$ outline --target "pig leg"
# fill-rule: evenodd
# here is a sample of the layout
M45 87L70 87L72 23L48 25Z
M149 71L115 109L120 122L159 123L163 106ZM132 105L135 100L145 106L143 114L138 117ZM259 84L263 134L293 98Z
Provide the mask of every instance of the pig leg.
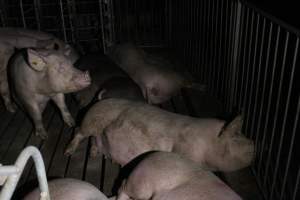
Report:
M90 157L95 158L96 157L98 153L98 151L97 140L96 142L97 138L93 137L91 139L91 146L90 153Z
M47 133L43 125L42 118L42 112L44 108L42 107L45 107L46 103L42 105L39 106L39 104L35 102L36 103L29 104L25 104L26 107L29 114L32 118L34 122L35 126L35 135L41 137L41 139L46 139L48 137L47 134Z
M65 99L64 94L60 93L52 97L52 99L58 107L60 110L64 121L67 125L71 127L75 125L75 122L68 109L65 103Z
M73 154L76 150L80 143L86 136L81 133L79 129L77 129L76 128L75 133L76 131L75 136L69 144L66 149L64 153L64 155L69 156Z
M10 53L4 53L3 55L0 51L1 56L0 57L0 93L2 97L7 110L13 113L14 112L16 111L16 106L12 101L8 83L7 74L7 69L8 61L11 55Z

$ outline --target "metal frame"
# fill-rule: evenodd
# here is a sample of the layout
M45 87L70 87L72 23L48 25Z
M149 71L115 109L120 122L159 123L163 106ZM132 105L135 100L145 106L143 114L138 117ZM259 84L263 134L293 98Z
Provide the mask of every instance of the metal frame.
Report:
M0 178L5 179L5 183L1 191L0 192L0 199L3 200L10 200L24 169L29 158L32 157L34 162L35 167L38 178L40 191L40 200L50 200L50 196L48 186L44 163L41 155L39 151L36 147L32 146L29 146L24 149L19 156L16 161L14 165L6 166L0 166Z

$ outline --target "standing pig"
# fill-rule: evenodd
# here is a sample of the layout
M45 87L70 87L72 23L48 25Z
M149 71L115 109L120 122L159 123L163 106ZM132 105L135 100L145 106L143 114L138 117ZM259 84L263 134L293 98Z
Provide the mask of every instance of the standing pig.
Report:
M168 100L177 93L184 87L191 87L194 85L183 76L172 69L173 65L169 62L165 60L158 57L152 56L148 54L141 49L134 45L130 43L123 44L117 45L109 50L108 54L123 70L127 72L132 79L139 85L143 92L145 99L147 99L149 104L159 104L164 102ZM204 90L205 88L202 84L199 89Z
M154 152L144 158L133 170L127 179L123 181L123 185L120 187L118 197L117 195L117 200L128 200L132 199L155 200L242 200L239 196L224 183L211 172L204 170L196 163L192 161L174 153L164 152Z
M86 182L79 180L69 178L66 178L62 179L56 179L49 182L48 186L51 200L108 200L108 198L94 186L87 182ZM37 188L25 196L24 200L40 200L40 190Z
M42 123L42 113L48 101L52 99L61 111L64 121L70 126L74 126L74 121L65 104L64 93L68 93L80 90L90 85L91 80L88 72L83 72L74 68L70 60L56 50L49 50L41 49L39 50L28 49L19 52L12 58L12 62L10 68L10 73L12 82L12 86L16 93L17 99L20 103L27 111L32 118L35 125L35 133L43 139L47 138L47 134Z
M74 63L79 57L77 53L70 45L66 44L62 41L50 34L39 31L30 30L21 28L0 28L0 94L4 101L6 107L10 112L14 112L16 108L14 104L11 100L10 92L7 77L7 68L8 62L15 50L15 48L21 49L22 48L28 48L32 47L37 48L44 48L51 47L56 43L60 52L64 53L69 51L67 58L71 60Z
M212 118L200 119L169 112L144 103L120 99L106 99L93 105L84 118L83 121L74 138L66 149L65 154L69 155L74 152L82 139L91 136L96 136L99 150L108 157L123 166L137 156L145 152L155 150L173 152L181 154L198 163L203 167L210 170L231 171L240 169L249 165L253 159L254 149L253 141L248 139L240 133L241 130L242 120L240 116L236 117L231 123L225 126L225 121Z

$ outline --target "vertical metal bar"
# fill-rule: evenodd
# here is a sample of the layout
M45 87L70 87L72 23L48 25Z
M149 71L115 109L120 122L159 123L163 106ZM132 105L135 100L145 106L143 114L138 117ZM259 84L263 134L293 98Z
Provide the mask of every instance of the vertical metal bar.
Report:
M262 57L263 49L265 34L266 19L264 18L263 17L263 21L262 36L262 40L260 46L259 60L258 69L258 79L256 83L256 88L254 104L254 111L252 119L252 124L250 130L251 133L255 133L254 132L255 118L256 117L257 105L259 89L258 90L261 77L261 69ZM256 145L257 147L257 142L258 140L256 137ZM252 138L252 134L251 134L251 138Z
M248 98L245 99L249 99L248 103L248 107L246 111L247 119L245 125L245 130L249 131L248 129L250 118L250 113L252 102L253 96L253 89L255 73L256 65L256 60L258 41L258 32L260 25L260 15L258 14L256 14L257 17L256 32L254 46L254 56L252 60L253 60L252 67L251 81L250 84L250 93ZM253 133L249 132L251 136L252 139L252 137ZM251 64L249 64L248 69L250 65Z
M41 25L40 18L41 14L40 11L41 13L40 4L40 0L34 0L33 4L34 3L35 16L37 24L38 30L41 30Z
M243 91L244 79L245 70L246 50L247 42L249 38L248 37L249 21L250 10L251 9L247 8L246 26L245 31L245 39L243 52L243 56L242 67L241 65L242 69L242 74L241 85L241 89L240 89L241 91L239 95L240 95L239 102L239 106L237 107L242 108L242 102L243 94L242 96Z
M210 33L208 38L209 44L208 55L209 53L208 68L209 66L208 75L208 82L209 80L208 86L208 90L211 91L212 89L212 83L214 82L213 75L213 70L214 66L212 65L213 59L212 61L213 55L213 42L214 44L213 37L213 20L215 16L214 11L214 0L210 0L211 4L210 9L209 27L208 29L209 33Z
M243 104L242 108L245 110L246 110L246 106L248 90L250 69L251 56L252 50L253 35L254 29L253 31L254 21L254 17L255 15L253 11L251 13L251 26L250 31L251 29L250 35L250 39L247 50L250 52L248 52L247 61L247 66L246 75L246 79L244 83L245 83L245 88L243 92L244 93L243 98ZM246 116L247 118L250 116Z
M60 6L60 11L62 23L63 33L64 41L67 42L67 38L66 31L65 23L63 11L63 5L62 0L59 0Z
M75 1L73 0L67 0L67 4L68 14L69 21L71 33L71 39L72 43L75 43L75 35L78 35L75 33L74 24L74 18L76 18L76 11L75 7L76 9Z
M19 3L20 7L21 14L23 26L25 29L27 27L24 13L23 4L23 0L20 0L20 5Z
M202 48L201 57L201 69L202 67L201 73L203 82L206 84L206 80L205 75L206 77L205 70L206 69L205 62L206 45L205 37L206 39L206 32L203 30L206 30L206 18L207 10L206 5L207 1L203 1L203 8L202 13L203 11L202 23L201 34L202 32L201 40L201 44L203 44Z
M3 28L4 27L8 26L7 25L7 20L6 22L7 18L6 5L4 1L5 0L0 0L0 7L1 5L0 11L0 15Z
M223 31L222 32L220 31L221 32L219 37L219 41L218 56L218 60L217 64L218 68L217 77L217 82L216 80L217 86L216 90L216 94L217 98L220 90L221 92L221 88L220 84L222 84L220 79L221 79L222 68L223 66L221 61L222 57L222 40L224 33ZM221 17L220 24L220 28L219 30L223 30L223 19L224 2L223 0L221 1L220 12L220 19Z
M235 99L236 101L236 97L238 86L237 88L238 73L239 69L238 62L240 57L241 45L242 42L241 39L243 35L242 28L243 24L243 16L245 15L242 15L242 5L240 1L237 1L236 15L235 28L234 38L233 47L234 48L233 53L233 61L232 68L233 66L232 73L232 81L231 85L233 86L232 95L231 93L232 99L231 98L232 105L235 105L236 104Z
M103 52L105 55L107 51L106 47L106 43L105 40L106 42L105 31L104 32L105 27L103 17L104 17L103 12L103 6L102 1L104 0L100 0L97 2L99 2L100 18L101 25L102 41L103 48Z
M214 43L213 47L212 58L213 71L212 71L214 78L213 76L213 80L211 84L212 96L215 92L216 88L215 89L217 79L217 75L216 75L218 65L217 67L217 63L216 61L217 57L217 47L218 31L218 27L219 9L219 1L217 0L215 3L215 13L214 28L214 35L213 39Z
M283 198L284 192L286 186L287 178L289 170L291 159L292 154L292 150L294 146L295 139L297 126L299 118L300 108L300 97L299 95L297 108L296 112L296 116L294 121L294 125L292 131L291 143L289 148L287 162L284 174L283 182L280 194L280 200L284 199ZM295 71L297 58L298 54L299 42L299 38L297 38L294 55L292 68L291 73L291 77L289 85L288 98L288 103L291 94L291 90L294 79L294 75ZM288 111L288 107L286 107L285 114L286 117ZM283 134L284 130L282 127L281 134ZM286 119L286 118L287 117L283 118Z
M274 23L270 22L270 28L268 38L269 38L268 42L267 53L265 69L264 74L264 79L263 85L262 96L261 105L259 113L257 129L256 132L258 132L260 131L260 127L262 120L262 113L264 104L266 88L266 82L268 74L269 65L270 51L271 42L272 40L273 24ZM259 154L258 172L261 172L261 167L263 154L265 141L266 135L267 134L263 134L262 145L260 149L261 149L260 156Z
M299 192L298 188L300 183L300 168L298 168L297 179L296 180L295 187L293 188L295 188L293 193L293 197L292 200L296 200L297 194L297 192Z
M172 24L173 12L172 0L167 0L165 1L166 3L166 13L168 13L168 14L165 19L165 25L167 28L168 29L164 32L166 33L165 36L166 38L165 39L168 44L168 47L170 47L170 43L172 43L173 39L173 34L172 36L173 28Z
M233 18L233 1L230 1L230 14L229 21L230 19L229 26L229 36L228 47L227 62L228 70L226 81L227 79L227 87L225 91L225 96L228 96L224 98L227 100L225 101L226 105L225 107L227 112L231 112L231 94L233 90L232 84L231 86L232 78L232 60L233 56L232 51L233 51L232 46L233 48L233 43L232 39L234 35L233 32L234 21Z
M277 176L277 174L279 166L279 161L281 153L282 146L283 140L285 133L284 129L285 129L287 114L288 109L289 105L291 90L293 79L293 77L291 77L290 81L288 94L286 104L284 116L282 124L281 136L280 137L280 142L278 150L273 178L273 182L271 188L271 200L273 197L275 184ZM278 92L276 105L275 114L274 125L273 125L271 141L270 149L274 148L273 147L274 138L275 134L275 128L277 123L279 106L281 95L283 81L284 73L286 65L286 56L288 47L289 39L289 32L287 32L285 40L284 54L283 61L282 65ZM267 167L269 166L271 158L269 155L269 159L267 163Z
M273 92L273 88L274 82L275 72L277 61L278 47L279 43L280 33L281 29L280 26L278 26L277 33L276 43L274 56L274 60L272 72L271 79L271 86L270 86L268 102L269 102L267 108L266 116L267 116L266 122L264 128L263 134L266 135L267 133L267 127L269 123L269 119L271 104L272 96ZM267 171L266 171L264 179L264 186L266 185L268 170L267 166L266 168ZM268 160L269 160L271 156L271 148L269 148L268 151ZM266 161L268 162L270 161Z

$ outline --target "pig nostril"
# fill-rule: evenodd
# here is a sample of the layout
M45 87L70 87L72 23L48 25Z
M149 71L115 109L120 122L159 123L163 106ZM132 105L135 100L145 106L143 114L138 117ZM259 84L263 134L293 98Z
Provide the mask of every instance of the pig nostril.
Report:
M88 71L86 71L84 75L85 79L88 81L90 81L90 76Z

